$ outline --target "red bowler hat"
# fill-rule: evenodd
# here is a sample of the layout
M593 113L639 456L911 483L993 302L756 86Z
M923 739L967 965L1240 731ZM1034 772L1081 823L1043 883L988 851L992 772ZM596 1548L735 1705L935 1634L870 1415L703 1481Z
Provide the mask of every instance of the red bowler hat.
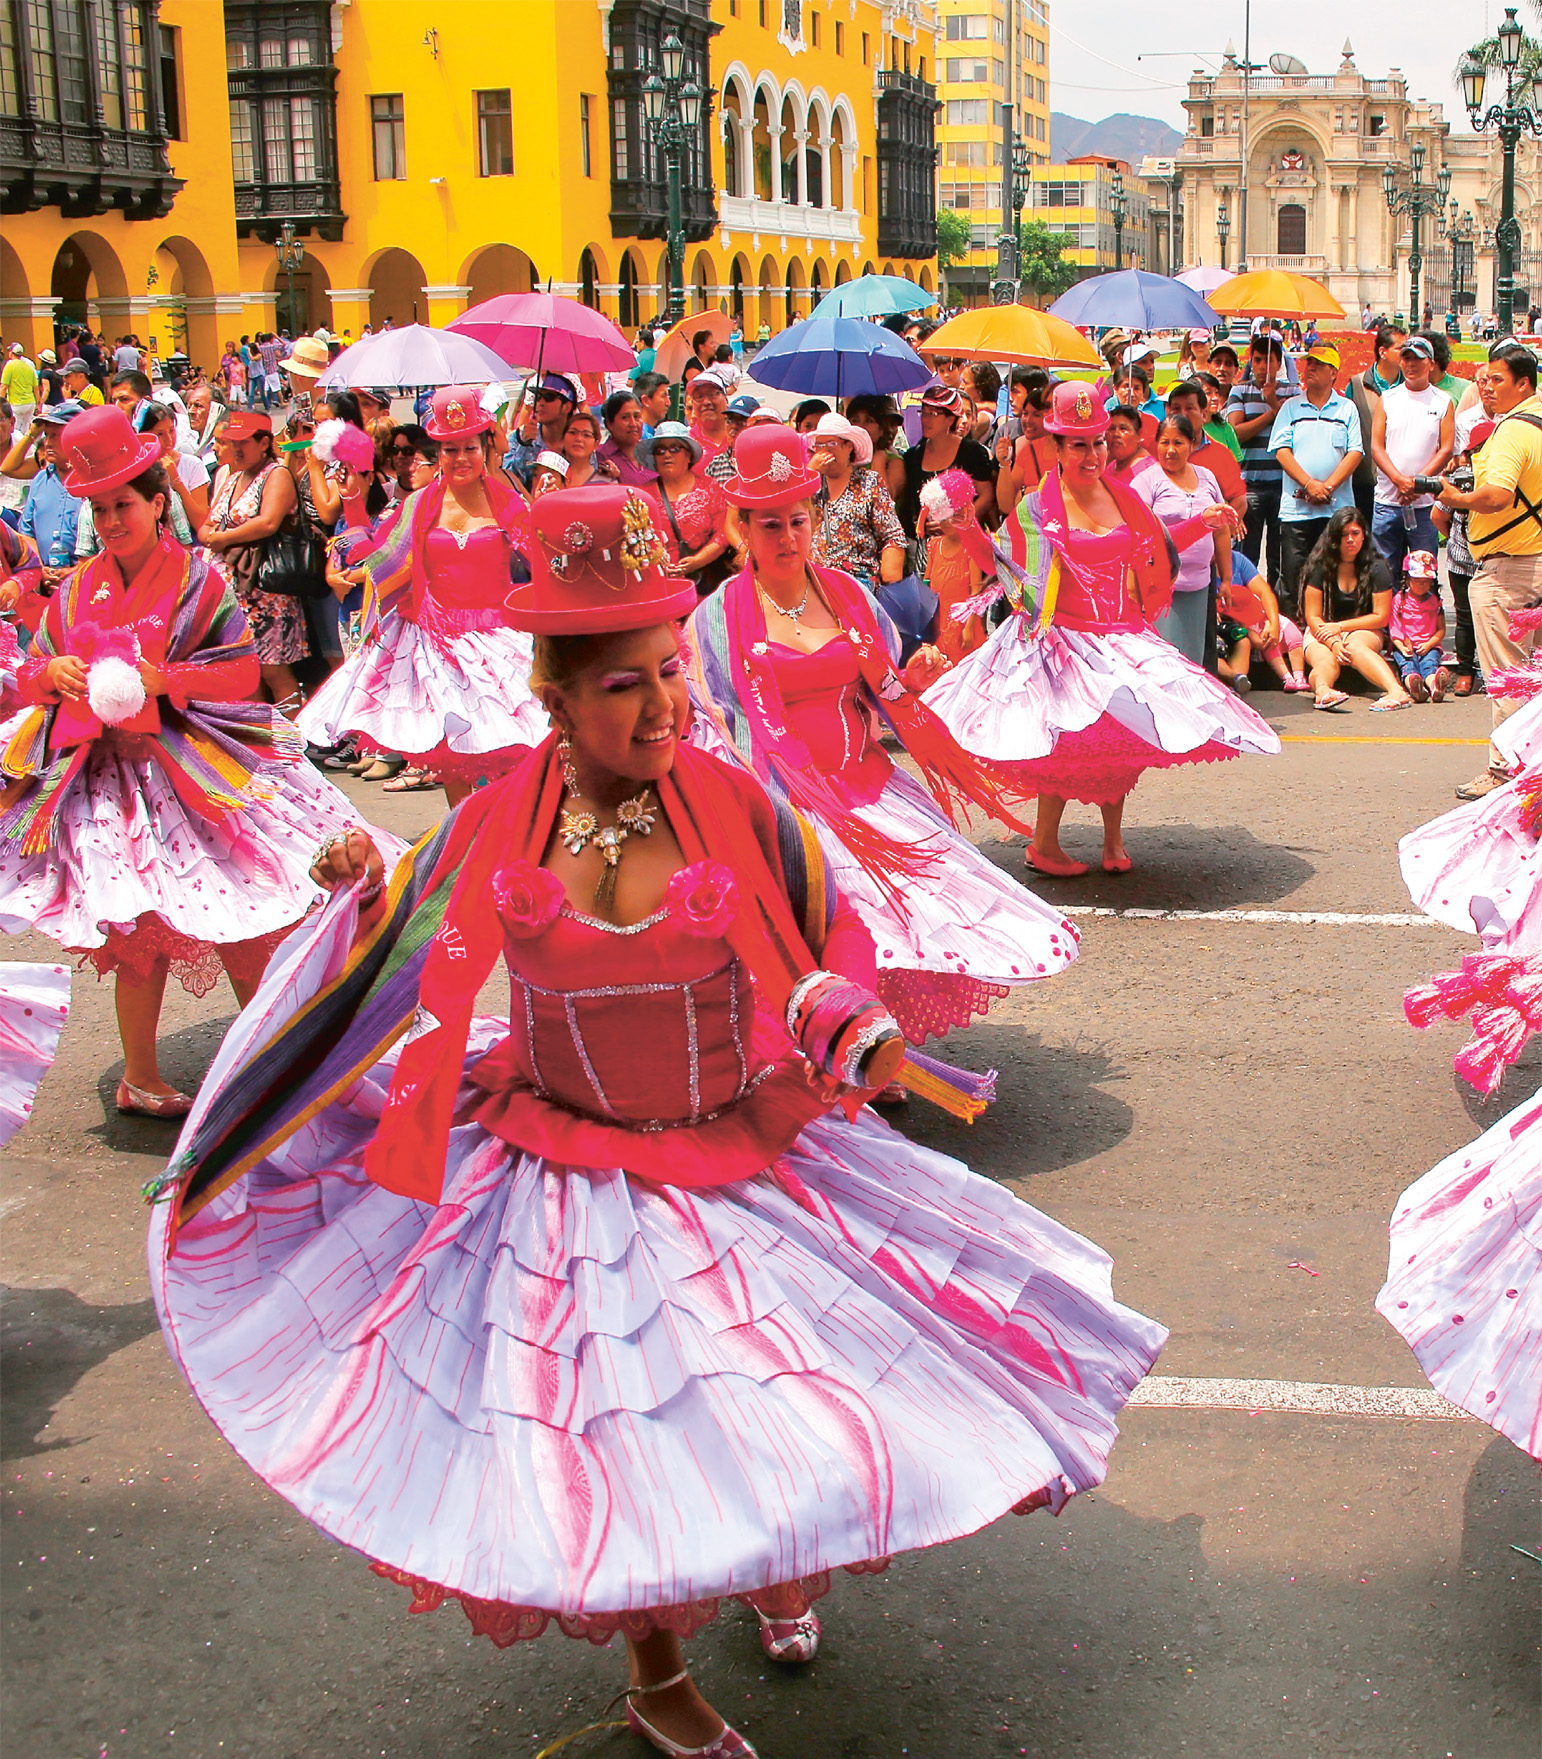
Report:
M477 387L459 386L444 386L434 392L424 426L428 434L436 441L444 441L470 436L492 429L495 424L493 416L481 406L482 393Z
M756 423L747 425L734 443L733 454L736 475L723 486L724 496L735 506L742 509L775 509L814 496L822 485L822 478L810 468L805 439L788 426Z
M1049 411L1043 421L1044 431L1068 437L1096 437L1108 429L1110 417L1090 385L1080 381L1064 381L1055 387L1051 396Z
M530 511L530 582L515 587L505 601L510 625L520 630L547 635L616 633L650 627L687 616L699 600L693 581L662 572L668 554L654 524L652 505L632 488L606 484L550 492L536 499Z
M67 493L78 498L105 493L139 476L162 456L159 440L136 433L126 415L114 405L108 404L89 409L68 422L60 432L59 443L67 468L63 483Z

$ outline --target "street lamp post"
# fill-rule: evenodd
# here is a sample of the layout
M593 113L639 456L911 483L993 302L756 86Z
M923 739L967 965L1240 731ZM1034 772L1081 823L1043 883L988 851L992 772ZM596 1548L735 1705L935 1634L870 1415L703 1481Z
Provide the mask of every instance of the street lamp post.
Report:
M685 46L672 31L660 45L664 77L652 73L642 86L645 115L654 140L665 152L668 176L668 212L667 253L669 282L669 317L671 327L685 317L683 278L683 243L681 163L686 142L698 133L704 93L695 80L683 81Z
M1215 224L1220 250L1220 266L1223 271L1227 268L1227 249L1231 227L1228 207L1224 198L1218 207Z
M1476 52L1470 50L1460 70L1460 85L1474 131L1482 132L1492 127L1498 132L1503 152L1501 216L1496 232L1499 261L1497 296L1499 335L1508 337L1514 333L1515 262L1520 242L1520 228L1515 216L1515 155L1522 133L1542 134L1542 116L1527 103L1517 101L1517 72L1524 37L1513 7L1509 7L1496 34L1506 81L1505 100L1484 110L1486 71Z
M1466 266L1466 251L1473 243L1475 236L1475 223L1471 210L1465 210L1458 218L1458 203L1453 199L1450 203L1446 235L1452 247L1452 309L1459 316L1465 291Z
M1016 155L1013 106L1008 103L1000 106L1003 135L1003 168L1001 190L1002 224L998 234L996 272L992 287L992 303L996 305L1016 304L1018 293L1017 264L1017 231L1008 218L1014 193Z
M1112 178L1112 189L1110 205L1115 231L1115 258L1114 269L1117 274L1122 268L1122 235L1128 208L1122 173L1115 171Z
M1406 188L1398 186L1395 169L1389 164L1383 167L1384 196L1390 212L1394 215L1405 212L1411 219L1412 239L1409 257L1411 328L1418 328L1422 319L1420 288L1423 263L1421 251L1421 222L1426 217L1435 218L1438 227L1450 190L1452 173L1449 166L1442 166L1433 184L1424 184L1423 179L1426 151L1422 143L1415 143L1411 149L1411 182Z
M295 310L295 298L294 275L303 263L305 251L303 243L295 236L293 222L286 220L282 224L275 246L278 263L287 276L287 319L291 338L298 332L298 325Z

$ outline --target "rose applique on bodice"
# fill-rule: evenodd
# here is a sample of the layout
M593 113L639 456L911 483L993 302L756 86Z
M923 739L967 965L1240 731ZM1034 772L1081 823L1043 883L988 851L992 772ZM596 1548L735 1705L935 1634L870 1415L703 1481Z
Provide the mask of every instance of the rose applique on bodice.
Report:
M732 871L714 862L695 863L674 875L662 907L639 923L618 927L573 909L554 875L521 860L502 870L493 886L511 983L509 1036L477 1066L473 1079L493 1096L477 1113L478 1122L512 1143L573 1165L621 1168L645 1176L700 1166L702 1176L683 1183L718 1183L760 1171L822 1107L797 1062L761 1027L757 1049L756 995L749 974L725 936L741 905Z

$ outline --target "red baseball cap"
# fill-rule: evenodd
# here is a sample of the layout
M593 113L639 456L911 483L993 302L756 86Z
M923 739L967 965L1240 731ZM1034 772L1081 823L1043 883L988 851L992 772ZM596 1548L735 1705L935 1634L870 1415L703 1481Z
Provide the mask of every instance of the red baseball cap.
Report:
M224 425L225 436L230 440L243 440L265 434L271 437L274 428L270 415L263 411L239 410L232 413Z

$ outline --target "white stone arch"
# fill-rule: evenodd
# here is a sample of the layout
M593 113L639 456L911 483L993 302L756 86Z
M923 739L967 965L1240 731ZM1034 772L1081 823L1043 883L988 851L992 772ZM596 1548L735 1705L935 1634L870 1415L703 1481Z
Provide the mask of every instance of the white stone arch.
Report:
M735 198L754 195L753 141L755 80L742 62L733 62L725 72L722 83L719 125L725 144L725 173L729 162L726 146L731 132L734 138L733 162L737 169L737 177L730 179L725 174L724 193ZM737 100L738 121L728 103L731 95Z
M841 168L834 160L834 142L831 124L831 110L829 98L821 87L816 87L809 95L807 113L808 151L815 155L819 166L820 206L828 209L839 208L842 204L840 198L842 185Z
M809 144L808 98L799 81L793 78L782 88L782 110L780 114L785 132L789 111L792 139L783 138L780 143L780 158L782 163L791 158L793 166L792 187L783 189L783 199L804 206L808 200L805 152Z
M783 93L779 82L771 72L763 70L753 78L750 117L752 147L749 180L753 193L765 195L766 199L777 201L784 200L781 183ZM766 144L769 149L770 166L768 188L762 193L757 182L753 161L755 145L754 136L758 129L756 111L763 102L766 116Z
M830 185L837 198L834 205L849 212L857 206L855 194L859 137L854 113L848 95L841 93L835 97L831 115L831 133L840 143L832 148L832 155L840 161L840 172Z

